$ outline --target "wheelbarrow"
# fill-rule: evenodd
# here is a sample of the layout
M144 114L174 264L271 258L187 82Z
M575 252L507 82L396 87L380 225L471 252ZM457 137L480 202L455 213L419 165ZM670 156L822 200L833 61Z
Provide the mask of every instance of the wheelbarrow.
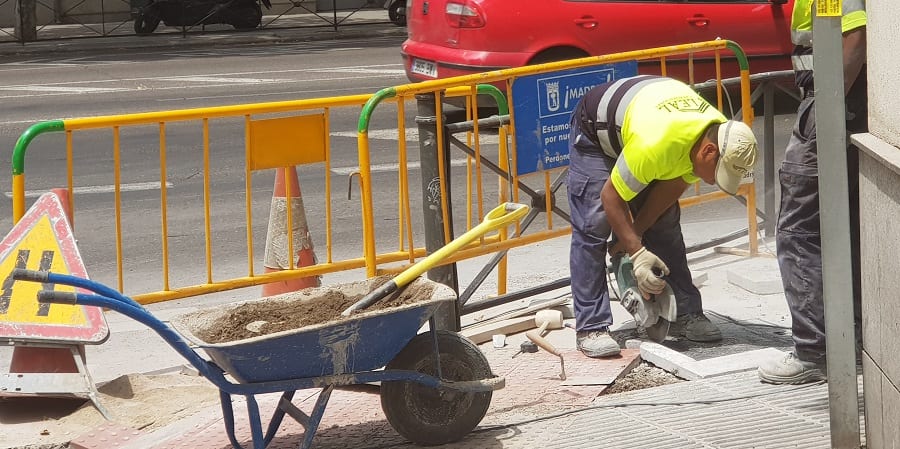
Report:
M300 448L310 448L334 387L379 382L382 408L391 426L402 436L419 445L438 445L460 440L479 424L486 413L494 391L504 387L506 380L493 374L486 358L476 345L456 332L435 329L434 313L440 306L456 300L454 290L423 278L407 281L403 275L436 263L436 258L429 257L409 268L387 284L390 288L371 289L368 281L302 290L293 294L313 299L318 291L337 290L347 295L362 296L351 315L334 321L222 343L208 343L196 336L221 317L244 304L289 300L289 294L238 303L230 307L202 310L173 319L170 325L159 320L134 300L103 284L70 275L21 269L13 270L12 277L17 280L72 286L82 290L77 292L46 290L37 293L40 303L77 304L109 308L148 326L218 388L226 432L233 447L243 449L235 435L235 421L231 397L237 395L246 397L253 448L263 449L270 444L286 413L305 428ZM443 248L454 248L488 231L509 223L527 213L527 206L504 204L493 210L482 223ZM364 310L398 288L414 286L418 283L433 287L431 296L406 305L375 310ZM255 395L276 392L282 395L265 431ZM322 388L309 416L291 402L296 390ZM188 342L203 350L212 360L205 360ZM418 333L427 321L430 331Z

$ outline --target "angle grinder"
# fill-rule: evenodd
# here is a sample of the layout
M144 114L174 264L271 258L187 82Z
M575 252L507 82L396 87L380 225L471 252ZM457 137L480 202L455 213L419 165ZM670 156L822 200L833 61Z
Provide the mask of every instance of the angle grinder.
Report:
M637 325L646 331L649 338L658 343L664 341L668 333L671 323L675 322L677 315L676 299L671 288L667 283L663 292L659 294L652 295L650 299L644 299L637 285L633 272L633 263L628 255L612 256L611 263L611 269L615 273L621 304L634 318Z

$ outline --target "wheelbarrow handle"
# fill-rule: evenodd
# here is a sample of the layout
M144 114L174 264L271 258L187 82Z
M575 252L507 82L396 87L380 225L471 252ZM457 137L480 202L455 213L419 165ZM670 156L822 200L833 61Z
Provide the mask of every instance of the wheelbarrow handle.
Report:
M50 291L44 290L37 293L37 301L40 303L65 304L70 304L72 305L77 304L77 295L75 292L57 291Z
M19 268L15 268L11 274L14 280L19 280L33 282L48 283L66 285L81 288L93 292L110 299L110 300L122 302L141 309L144 308L140 304L128 297L115 290L97 282L75 276L43 271L30 270Z
M352 312L366 308L381 300L398 289L408 284L433 267L439 262L489 231L503 227L521 218L529 212L529 206L516 203L503 203L492 210L486 215L481 223L428 256L420 262L414 264L343 311L341 316L349 316Z
M39 282L44 283L48 282L48 278L49 272L43 271L30 270L21 268L15 268L11 273L13 280L21 280L33 282Z

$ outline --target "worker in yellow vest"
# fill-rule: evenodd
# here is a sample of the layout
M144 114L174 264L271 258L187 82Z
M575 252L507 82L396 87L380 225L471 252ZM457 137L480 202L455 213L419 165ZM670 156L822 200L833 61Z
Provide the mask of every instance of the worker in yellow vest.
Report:
M786 298L792 315L793 351L781 358L762 364L757 372L763 382L782 384L800 384L826 380L824 303L823 292L815 108L813 76L813 16L814 0L796 0L792 16L791 33L795 47L792 58L796 82L803 95L779 175L781 186L781 205L777 225L776 250ZM845 102L847 115L846 128L849 133L867 131L866 60L866 30L867 17L864 0L843 0L841 21ZM858 341L860 333L860 276L859 235L858 168L857 149L851 146L847 150L851 228L851 258Z
M694 285L688 268L680 222L679 198L689 186L701 180L730 194L736 194L742 178L753 171L759 147L751 129L740 121L730 121L686 84L667 77L643 75L618 80L594 87L581 98L570 119L568 189L572 226L570 272L576 322L577 347L590 358L619 355L620 347L607 333L612 321L606 275L606 256L611 232L615 240L611 253L627 252L633 260L635 281L645 297L662 292L667 282L675 294L679 316L669 334L695 341L716 341L722 338L721 332L703 313L700 292ZM665 274L659 279L653 271Z

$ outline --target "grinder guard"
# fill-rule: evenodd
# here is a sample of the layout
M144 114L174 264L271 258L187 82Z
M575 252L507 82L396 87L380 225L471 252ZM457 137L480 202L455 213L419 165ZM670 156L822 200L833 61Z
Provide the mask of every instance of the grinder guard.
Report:
M633 316L637 325L645 330L649 338L657 343L665 340L670 326L676 319L677 315L676 299L670 286L667 283L662 294L652 295L649 300L644 300L638 288L633 272L633 263L628 255L612 256L611 263L611 270L615 273L620 302L625 309Z

